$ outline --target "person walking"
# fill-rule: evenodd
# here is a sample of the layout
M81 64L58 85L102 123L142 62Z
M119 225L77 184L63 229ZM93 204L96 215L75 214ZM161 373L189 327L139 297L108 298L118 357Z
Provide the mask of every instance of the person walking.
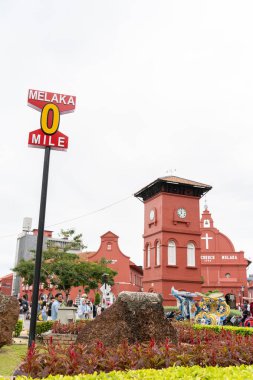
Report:
M86 302L86 300L84 299L82 299L81 303L78 308L77 313L79 318L82 319L87 319L89 318L90 308Z
M92 309L93 315L93 320L97 315L97 307L94 302Z
M63 301L63 297L61 293L57 293L55 297L55 300L52 305L51 312L51 319L53 320L57 320L58 316L58 312L59 308L61 305Z
M26 316L26 314L29 309L29 305L27 300L25 296L23 296L22 299L22 304L23 312Z
M88 315L88 319L93 319L93 306L92 302L88 299L87 301L88 309L89 307Z
M52 295L50 298L50 300L48 304L48 319L51 320L51 315L52 305L55 300L55 297Z
M47 321L48 317L47 310L47 305L46 301L43 301L41 313L42 315L42 319L43 321Z

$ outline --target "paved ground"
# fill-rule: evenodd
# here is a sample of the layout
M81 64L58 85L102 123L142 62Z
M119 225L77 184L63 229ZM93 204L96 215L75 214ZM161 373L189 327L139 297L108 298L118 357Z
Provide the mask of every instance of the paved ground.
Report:
M21 338L23 343L19 342L19 338L13 338L16 339L15 343L25 344L24 343L24 341L25 337L27 339L29 334L30 322L30 320L27 320L25 319L23 314L20 314L18 319L23 321L23 329L20 335L20 340Z
M23 327L24 325L23 330L29 331L30 325L30 320L26 320L25 319L24 323Z

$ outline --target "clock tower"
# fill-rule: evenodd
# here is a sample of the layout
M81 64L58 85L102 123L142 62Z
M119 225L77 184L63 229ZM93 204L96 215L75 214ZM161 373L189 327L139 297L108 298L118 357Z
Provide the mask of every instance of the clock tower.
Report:
M157 292L162 294L164 300L164 304L171 305L175 304L175 298L170 294L172 285L177 289L191 291L201 291L200 244L199 201L201 197L209 191L212 187L208 185L174 176L159 178L136 193L135 197L143 199L144 205L144 265L143 290L149 292Z

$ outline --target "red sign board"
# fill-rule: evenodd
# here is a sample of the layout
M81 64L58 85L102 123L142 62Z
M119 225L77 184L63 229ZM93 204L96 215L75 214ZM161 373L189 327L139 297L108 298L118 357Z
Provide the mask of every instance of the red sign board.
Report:
M37 90L35 90L29 89L28 94L28 106L29 106L39 111L41 111L46 104L48 103L52 103L57 105L59 109L61 114L72 112L75 110L76 102L76 97L74 96L48 92Z
M60 132L58 130L60 122L60 115L66 113L73 112L75 109L76 101L76 97L71 95L66 95L30 89L28 92L28 105L41 112L41 120L40 118L41 129L36 130L29 133L29 138L28 142L29 146L41 148L50 147L51 149L66 150L68 147L68 137Z
M38 147L40 148L51 147L51 149L64 150L68 149L68 137L60 132L58 131L52 135L48 135L44 133L41 129L39 129L29 133L29 138L28 143L30 147Z

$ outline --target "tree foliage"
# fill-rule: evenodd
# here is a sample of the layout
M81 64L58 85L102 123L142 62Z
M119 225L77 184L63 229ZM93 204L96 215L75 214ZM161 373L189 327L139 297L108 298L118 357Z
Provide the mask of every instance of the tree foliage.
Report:
M46 290L50 284L56 286L59 290L64 291L66 295L68 295L72 287L82 286L85 292L87 293L92 289L97 289L102 282L102 275L106 272L108 275L108 283L113 285L113 278L117 273L109 268L108 269L106 260L102 259L99 263L80 260L80 255L67 252L65 248L63 249L56 247L49 246L47 250L42 253L42 258L40 282ZM35 257L27 261L21 260L13 270L18 275L23 278L23 285L33 285L34 275ZM73 249L74 246L84 246L82 242L82 234L77 235L69 242L74 244L67 245L68 249ZM69 230L63 231L60 233L67 238L74 236L74 230Z
M83 243L82 234L75 234L75 230L74 229L70 229L66 230L61 229L60 234L59 233L60 238L65 239L67 240L69 244L67 244L65 248L64 247L65 252L71 249L83 249L88 247Z
M95 294L95 300L94 301L95 305L99 305L101 301L101 297L99 293L97 291Z

